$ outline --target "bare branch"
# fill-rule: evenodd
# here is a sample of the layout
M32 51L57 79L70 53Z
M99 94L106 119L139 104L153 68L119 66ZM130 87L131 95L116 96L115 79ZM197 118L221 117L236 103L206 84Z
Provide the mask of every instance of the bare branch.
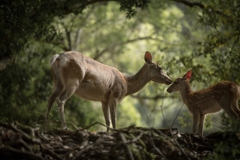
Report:
M153 97L145 96L140 96L139 94L137 95L131 95L131 97L138 99L146 99L155 100L155 101L159 99L168 98L178 98L174 96L167 96L157 95Z
M171 0L173 1L184 4L190 7L198 6L199 7L203 9L205 8L203 4L199 2L191 2L184 0Z
M87 6L88 5L99 2L104 2L115 1L119 1L117 0L91 0L87 2Z
M184 0L171 0L175 2L181 3L187 6L192 7L196 6L202 9L206 9L207 7L207 5L205 5L199 2L191 2ZM225 14L218 10L213 11L216 12L216 13L226 17L229 18L229 16Z
M96 60L106 52L118 46L124 45L130 43L142 40L150 39L153 40L158 40L160 39L149 37L138 37L140 38L131 39L133 40L128 40L124 42L116 43L109 46L104 49L99 53L96 55L94 56L96 57L92 58Z
M76 33L75 39L74 43L75 41L74 50L77 50L79 43L80 45L81 39L81 38L83 30L84 27L80 25L79 25L78 29ZM101 7L103 4L104 6L104 3L100 3L97 5L95 5L91 11L92 12L87 13L85 17L81 18L87 20L88 20L92 13L94 13L94 11ZM78 15L76 15L75 17L76 19Z

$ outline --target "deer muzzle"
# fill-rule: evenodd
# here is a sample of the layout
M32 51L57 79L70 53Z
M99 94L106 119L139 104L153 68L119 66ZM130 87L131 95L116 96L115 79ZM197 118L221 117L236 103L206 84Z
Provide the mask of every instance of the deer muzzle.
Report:
M168 79L165 84L168 85L170 85L173 81L170 79Z
M172 93L172 89L168 88L167 91L168 93Z

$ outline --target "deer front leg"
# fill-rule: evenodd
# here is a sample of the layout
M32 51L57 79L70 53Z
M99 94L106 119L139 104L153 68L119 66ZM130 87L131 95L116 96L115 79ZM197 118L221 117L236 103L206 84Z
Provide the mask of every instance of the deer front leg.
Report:
M199 129L199 135L202 136L203 136L203 130L205 118L205 115L200 114L200 118Z
M199 122L199 114L195 113L193 115L193 133L196 133L198 124Z
M106 103L102 102L102 109L104 114L105 122L108 127L110 127L109 113L109 108L108 103ZM109 128L107 128L107 133L109 130Z

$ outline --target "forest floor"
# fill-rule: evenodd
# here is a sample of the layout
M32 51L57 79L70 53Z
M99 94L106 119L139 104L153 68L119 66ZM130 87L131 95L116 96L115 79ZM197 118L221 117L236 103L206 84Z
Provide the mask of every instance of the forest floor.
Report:
M53 159L60 160L68 159L69 160L87 159L92 160L104 159L127 160L125 159L134 160L138 159L147 160L155 159L164 160L195 160L207 158L211 159L216 154L217 154L215 149L218 145L223 144L229 145L229 136L234 137L234 143L240 143L240 138L234 132L217 132L202 138L195 134L185 133L180 133L177 128L167 129L146 128L140 127L130 126L126 128L118 129L110 129L110 133L104 132L91 132L86 129L94 125L104 125L98 122L97 122L84 129L75 130L75 131L56 129L42 133L38 128L33 128L14 122L10 124L7 124L0 122L0 157L4 159L10 159L53 160Z

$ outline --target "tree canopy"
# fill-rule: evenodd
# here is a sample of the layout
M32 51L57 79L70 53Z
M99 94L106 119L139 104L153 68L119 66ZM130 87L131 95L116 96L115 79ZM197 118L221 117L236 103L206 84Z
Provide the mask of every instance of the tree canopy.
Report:
M71 0L65 1L43 0L40 1L36 0L32 1L18 0L9 1L7 0L3 0L1 3L1 9L0 13L1 17L1 30L0 34L2 38L1 39L0 44L1 52L0 56L2 64L2 68L6 67L5 66L3 60L7 61L8 63L10 58L22 51L25 45L32 37L39 38L44 36L47 41L51 41L56 35L56 31L52 24L53 19L57 16L62 17L71 13L80 14L89 5L96 3L108 3L104 0L91 0L85 1ZM140 0L142 1L134 0L130 2L125 0L115 1L120 4L120 9L126 12L128 18L132 16L136 13L136 8L146 8L149 2L148 0Z

